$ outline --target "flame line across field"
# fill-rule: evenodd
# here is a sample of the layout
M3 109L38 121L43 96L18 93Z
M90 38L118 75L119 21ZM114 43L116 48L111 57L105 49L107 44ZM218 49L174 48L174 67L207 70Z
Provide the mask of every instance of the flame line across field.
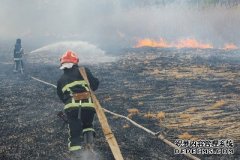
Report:
M161 38L158 40L151 39L149 38L144 38L146 39L141 39L137 41L137 43L134 47L134 48L147 47L167 48L179 48L177 49L185 48L192 48L207 49L211 49L215 48L211 43L207 43L201 42L193 38L187 38L178 40L174 42L170 42L163 38ZM221 49L228 50L233 50L238 49L238 45L237 47L234 43L225 43L223 48L219 48Z
M137 127L154 136L158 136L156 137L161 140L165 143L171 147L175 149L181 149L178 146L166 139L163 135L158 133L159 132L154 132L149 129L146 128L139 124L127 117L113 112L108 110L104 108L102 108L104 111L114 116L116 116L124 119L128 121L132 124ZM57 88L57 86L53 84L47 82L39 79L32 76L30 76L32 79L40 82L53 87L56 88ZM183 154L187 157L193 160L200 160L199 158L190 154Z

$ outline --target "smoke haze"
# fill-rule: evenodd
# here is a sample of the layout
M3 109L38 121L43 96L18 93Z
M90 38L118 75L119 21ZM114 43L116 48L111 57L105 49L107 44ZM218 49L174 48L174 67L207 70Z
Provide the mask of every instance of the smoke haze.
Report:
M44 46L28 53L28 59L31 59L32 62L36 61L42 63L59 64L59 60L63 53L70 49L71 50L75 52L78 56L81 64L95 64L107 62L111 62L117 59L116 58L106 54L104 53L106 52L93 45L86 42L78 41L62 41L64 42L60 42Z
M66 0L0 0L0 34L1 40L14 40L19 37L23 39L23 43L33 44L39 47L52 43L62 41L85 41L95 45L105 50L112 49L118 49L132 47L136 44L137 40L145 38L150 38L158 40L162 38L172 41L184 38L195 38L201 41L213 44L215 46L222 46L226 43L233 43L240 47L240 7L229 8L223 7L211 7L203 9L199 9L186 3L180 3L181 1L164 6L160 5L156 5L143 0L97 0Z

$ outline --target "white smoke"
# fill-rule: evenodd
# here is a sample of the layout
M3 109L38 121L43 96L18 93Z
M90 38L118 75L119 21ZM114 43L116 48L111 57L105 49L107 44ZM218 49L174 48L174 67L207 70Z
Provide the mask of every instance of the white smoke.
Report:
M74 160L76 159L87 160L100 160L102 159L101 154L96 151L84 149L82 150L76 151L72 153L71 158L71 159L75 159Z
M213 0L135 0L42 0L0 0L0 22L2 22L0 28L0 39L12 41L17 38L22 38L23 47L27 45L32 46L47 44L54 41L79 40L87 41L109 51L113 51L115 49L119 49L133 47L139 39L148 38L157 40L163 38L169 41L177 41L180 39L193 38L203 42L210 43L217 47L221 47L226 43L233 43L240 47L240 34L239 30L240 22L240 5L231 7L225 3L222 7L219 3L216 7L212 4ZM223 2L231 1L229 0L220 0ZM231 2L238 0L232 0Z
M59 63L60 58L67 50L71 50L76 53L79 57L80 63L87 64L94 64L99 63L110 62L115 61L116 57L109 56L102 50L94 45L87 42L81 41L62 41L64 42L59 42L41 47L30 52L29 57L32 58L37 58L39 62L40 61L46 63L55 63L53 64Z

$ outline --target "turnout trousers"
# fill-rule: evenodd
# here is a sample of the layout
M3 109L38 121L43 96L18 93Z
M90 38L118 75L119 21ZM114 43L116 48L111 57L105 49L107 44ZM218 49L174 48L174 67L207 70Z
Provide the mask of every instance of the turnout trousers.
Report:
M93 125L93 121L95 113L95 109L91 107L81 107L81 112L79 112L79 107L73 107L75 108L70 108L65 110L68 120L69 136L69 142L68 146L70 151L78 150L81 149L82 142L83 140L83 136L84 132L93 131L94 133ZM81 114L79 117L79 113Z
M14 70L16 73L19 69L22 73L23 71L23 60L19 58L14 58Z

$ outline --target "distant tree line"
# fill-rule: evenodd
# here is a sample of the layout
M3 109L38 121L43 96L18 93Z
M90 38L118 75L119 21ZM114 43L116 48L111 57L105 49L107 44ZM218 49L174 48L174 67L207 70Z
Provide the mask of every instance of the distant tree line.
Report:
M240 0L188 0L190 4L191 3L194 4L194 3L199 7L206 7L215 6L213 7L219 6L228 8L232 7L237 6L240 4Z
M187 4L191 6L195 6L200 8L205 7L217 7L217 6L229 8L240 5L240 0L138 0L137 4L138 3L141 3L139 4L144 6L149 5L159 5L164 6L174 4L174 3L179 4Z

